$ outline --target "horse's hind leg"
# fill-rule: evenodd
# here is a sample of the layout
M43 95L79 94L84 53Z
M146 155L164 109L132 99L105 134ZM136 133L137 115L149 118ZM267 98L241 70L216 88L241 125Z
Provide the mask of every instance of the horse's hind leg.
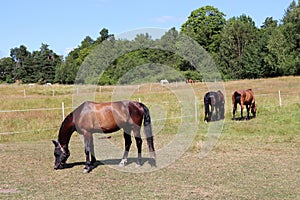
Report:
M93 167L96 162L96 160L94 148L93 136L91 136L90 146L91 156L91 164Z
M92 170L92 166L93 162L96 162L96 160L94 156L93 154L92 156L91 155L92 159L92 163L90 159L90 155L91 154L89 153L94 154L93 139L92 133L85 131L83 133L84 137L85 149L86 160L86 164L84 169L84 173L87 173L91 171Z
M209 103L204 99L205 113L204 118L204 122L208 122L209 107Z
M131 130L127 129L129 130L125 130L124 128L124 132L123 134L125 142L125 148L123 156L121 162L120 161L119 166L124 166L126 165L129 152L132 142L131 137Z
M220 120L221 118L219 105L217 105L215 111L216 109L216 120Z
M234 103L233 108L233 120L235 120L235 115L237 108L237 103Z
M137 162L137 166L141 166L142 152L142 139L140 133L140 127L136 127L133 131L135 137L137 149L138 149L138 155Z
M244 105L245 104L241 103L241 113L240 111L241 115L241 119L244 119L243 114Z
M215 106L213 105L211 105L211 110L209 114L209 119L210 121L214 121L216 119L213 117L214 109L215 111Z

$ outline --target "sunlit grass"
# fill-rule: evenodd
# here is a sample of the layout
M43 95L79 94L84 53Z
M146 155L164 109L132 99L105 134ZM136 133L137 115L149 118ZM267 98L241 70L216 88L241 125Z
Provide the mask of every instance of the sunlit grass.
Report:
M222 132L216 144L212 150L205 158L199 160L199 155L209 127L213 122L207 124L203 123L203 97L207 90L205 83L198 83L190 86L183 83L164 88L158 84L142 85L129 96L133 100L140 100L148 106L150 110L155 134L154 140L157 151L173 140L182 121L181 105L177 97L172 90L190 87L195 91L198 109L198 128L193 142L186 152L178 159L165 168L149 173L126 173L113 169L106 165L99 165L89 174L82 174L83 163L85 159L83 143L76 132L72 137L70 143L71 156L67 162L74 163L74 167L57 171L53 171L53 145L50 140L57 138L58 130L62 120L62 114L60 109L56 110L16 112L0 112L0 132L8 132L15 131L20 133L0 135L0 153L1 157L0 168L0 198L7 199L82 199L87 193L89 198L108 199L213 199L299 199L300 133L300 77L280 77L282 78L232 81L224 83L226 91L226 114ZM27 97L23 96L24 85L1 85L0 90L0 110L21 110L37 108L60 108L63 101L66 107L65 115L72 111L72 98L78 98L73 86L55 86L56 93L53 97L51 87L37 86L27 91ZM256 118L249 120L235 121L231 120L232 115L231 94L235 89L243 89L252 88L256 98L258 112ZM97 86L95 100L99 102L111 101L114 96L115 86ZM110 141L119 147L123 149L124 143L122 130L112 134ZM136 157L136 148L134 138L130 156ZM1 193L1 188L16 192L5 194ZM146 142L143 142L143 153L148 151ZM193 122L194 111L186 118ZM281 93L282 106L279 105L279 89ZM105 136L99 133L96 138ZM104 159L99 156L98 160Z

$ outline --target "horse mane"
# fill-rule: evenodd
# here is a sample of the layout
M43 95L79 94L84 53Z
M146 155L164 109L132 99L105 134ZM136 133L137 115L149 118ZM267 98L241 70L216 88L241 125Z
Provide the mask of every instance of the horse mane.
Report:
M69 141L69 137L71 136L67 134L72 134L76 129L74 125L74 127L70 126L72 127L66 127L66 126L69 122L69 120L73 120L73 112L72 112L66 116L61 125L59 132L58 140L60 144L67 144ZM68 130L69 131L64 130L65 126Z
M72 112L68 114L63 121L61 125L59 133L60 131L61 133L61 131L64 127L65 125L72 116L73 118L73 112Z

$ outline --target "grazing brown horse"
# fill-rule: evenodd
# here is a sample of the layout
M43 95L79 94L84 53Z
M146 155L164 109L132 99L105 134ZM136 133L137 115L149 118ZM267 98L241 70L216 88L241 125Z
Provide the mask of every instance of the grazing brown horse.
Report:
M233 119L235 119L235 113L237 108L237 104L240 104L241 108L241 119L243 119L243 113L244 105L246 105L247 112L247 116L246 119L250 119L249 111L251 107L251 112L254 118L255 116L256 118L256 108L254 94L252 90L250 89L246 89L248 90L238 90L232 93L233 114Z
M219 120L224 119L224 109L225 99L223 94L219 89L217 92L211 91L206 93L204 97L204 101L205 111L204 121L207 122L214 120ZM213 119L212 116L215 109L215 116ZM211 107L211 110L208 108Z
M124 166L126 164L129 150L132 142L131 139L131 132L133 132L136 142L138 153L137 165L141 165L141 161L142 141L140 133L142 122L144 119L144 132L146 136L150 153L155 159L155 151L153 141L151 118L148 108L144 104L133 101L123 101L102 103L98 103L87 101L82 104L78 107L65 118L60 128L57 141L52 140L55 146L54 152L55 160L54 169L62 169L67 160L70 155L70 152L68 146L72 133L76 131L84 136L85 151L86 159L86 164L84 169L84 173L87 173L91 171L96 161L94 150L93 138L92 134L96 132L107 133L111 133L120 130L122 127L124 131L123 135L125 140L125 150L120 165ZM90 158L90 153L91 155L91 161Z

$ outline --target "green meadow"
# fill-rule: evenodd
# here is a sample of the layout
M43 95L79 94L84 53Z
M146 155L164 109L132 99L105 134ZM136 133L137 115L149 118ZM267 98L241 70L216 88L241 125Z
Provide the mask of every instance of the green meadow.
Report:
M185 116L190 120L195 120L197 128L191 143L180 157L165 167L149 172L140 173L126 172L117 169L109 164L101 164L101 157L96 155L99 165L88 174L82 174L85 159L82 139L77 133L73 134L69 145L71 153L68 163L73 163L71 167L61 170L53 170L54 157L52 139L56 139L63 117L73 110L74 99L84 98L84 94L78 92L76 86L58 85L47 86L39 85L30 86L26 85L0 85L0 199L156 199L300 199L300 77L281 77L279 78L243 80L224 82L226 101L226 114L220 134L217 138L215 146L204 158L199 159L199 154L207 138L207 133L210 126L217 122L203 123L203 96L208 91L206 83L196 83L191 85L184 83L172 83L166 86L162 86L157 83L134 86L119 86L120 91L132 91L128 97L132 100L140 100L147 105L150 109L155 135L154 142L158 152L171 142L178 135L179 125ZM232 115L231 94L234 90L252 88L255 94L257 109L257 117L250 120L236 121L231 120ZM122 94L116 94L116 86L95 86L94 99L98 102L103 102L121 98ZM195 102L195 109L186 112L181 110L182 103L176 94L187 89L193 91L194 97L190 102ZM111 133L111 142L122 148L124 143L122 132ZM134 141L129 156L134 159L137 155ZM143 153L147 154L146 141L143 145Z

